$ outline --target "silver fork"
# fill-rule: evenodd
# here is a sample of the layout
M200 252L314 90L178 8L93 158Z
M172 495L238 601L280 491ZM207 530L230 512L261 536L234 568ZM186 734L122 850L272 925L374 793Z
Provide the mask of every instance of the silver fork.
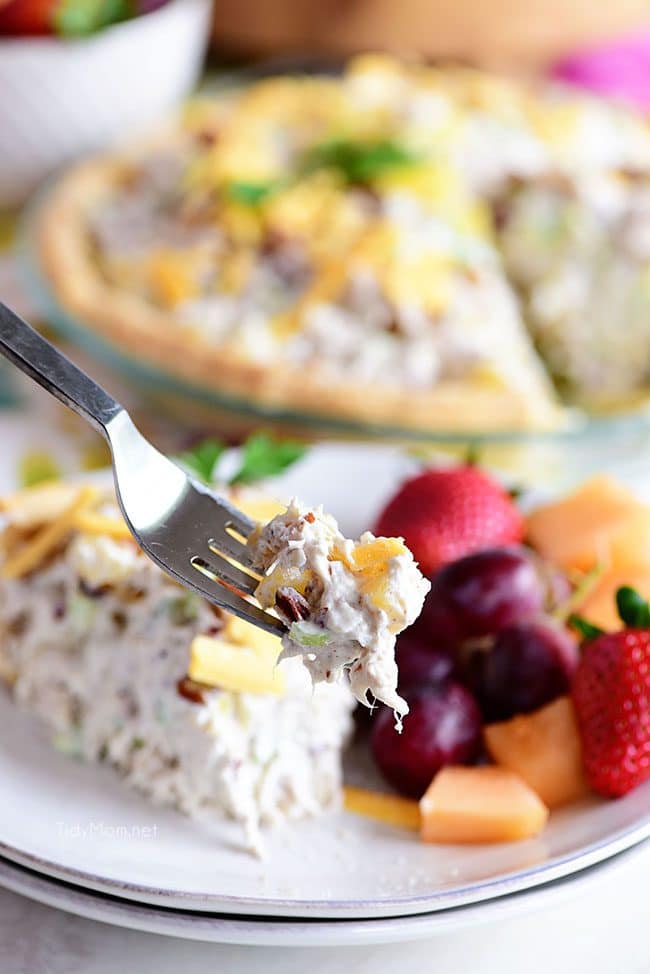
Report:
M252 571L250 554L245 542L256 525L251 519L227 501L194 480L150 444L137 429L127 411L104 390L16 314L0 302L0 352L39 385L90 423L107 441L111 451L116 492L124 518L138 545L162 569L176 580L216 605L274 634L281 635L287 630L282 622L250 601L260 578Z

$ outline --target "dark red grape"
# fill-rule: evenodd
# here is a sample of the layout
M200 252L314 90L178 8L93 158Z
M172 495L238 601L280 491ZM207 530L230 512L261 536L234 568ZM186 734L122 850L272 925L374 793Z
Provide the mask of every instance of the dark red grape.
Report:
M442 568L433 578L431 591L427 597L418 626L418 632L427 631L430 638L454 645L462 641L494 634L514 623L533 618L542 611L547 590L540 577L533 559L520 547L490 549L467 556Z
M405 697L411 710L404 720L403 732L399 734L395 729L393 712L385 707L374 717L371 739L372 751L377 764L387 781L403 794L415 798L420 798L439 769L444 765L470 763L479 752L481 736L481 715L478 705L469 691L454 681L447 681L439 686L407 690Z
M137 0L135 7L137 15L147 14L166 4L170 0Z
M479 701L482 699L484 674L485 666L488 654L488 647L474 648L470 646L461 648L457 654L456 661L456 672L459 682L469 689Z
M397 642L395 657L398 666L399 680L399 686L401 690L413 686L434 686L451 676L454 669L454 656L448 648L444 648L429 644L421 637L409 630L401 635Z
M510 626L497 635L493 647L486 654L480 689L481 701L487 718L494 721L508 719L518 713L528 713L541 707L569 691L571 678L578 661L577 641L569 632L552 621L544 619Z

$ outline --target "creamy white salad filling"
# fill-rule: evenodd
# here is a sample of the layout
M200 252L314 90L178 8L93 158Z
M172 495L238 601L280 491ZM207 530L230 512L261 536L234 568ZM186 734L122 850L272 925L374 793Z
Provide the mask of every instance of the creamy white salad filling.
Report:
M614 402L647 386L650 381L650 178L600 177L575 186L557 180L521 187L511 196L500 238L507 270L524 295L529 326L552 371L569 394L579 399Z
M333 299L312 303L304 313L302 327L285 345L284 353L290 362L302 364L318 363L320 368L366 382L420 389L434 388L438 382L484 373L526 393L532 413L541 418L552 410L553 393L522 324L517 299L505 279L498 253L488 240L456 228L429 210L422 200L403 192L390 194L381 204L381 213L390 231L391 250L380 247L366 259L350 260L350 267ZM384 265L387 259L393 260L393 270L386 274Z
M295 500L250 539L254 566L265 573L255 594L261 604L276 609L290 627L283 641L283 657L301 657L315 684L341 682L345 675L356 698L368 707L377 699L393 709L399 719L408 712L408 706L397 692L398 673L394 655L397 634L414 622L420 612L430 584L421 574L411 553L400 539L377 538L368 531L356 541L344 538L334 518L317 509L300 506Z
M0 674L17 701L41 717L49 729L56 747L78 758L111 763L129 783L157 803L169 804L196 818L230 817L243 824L249 848L260 850L259 826L316 814L338 804L341 784L341 751L351 731L352 695L344 684L313 687L297 659L280 663L284 687L282 694L235 692L199 685L187 679L190 644L199 635L228 638L228 617L173 583L128 541L78 533L65 550L26 577L0 580Z

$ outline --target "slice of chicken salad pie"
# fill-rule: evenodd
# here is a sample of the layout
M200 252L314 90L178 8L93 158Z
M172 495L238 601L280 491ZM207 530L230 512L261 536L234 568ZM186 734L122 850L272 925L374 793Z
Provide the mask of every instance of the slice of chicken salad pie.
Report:
M111 490L62 482L26 489L3 499L2 565L0 575L0 676L16 701L43 720L58 750L89 761L103 761L115 767L127 782L156 803L169 804L198 819L232 818L243 824L249 848L260 849L260 826L318 814L340 803L342 750L351 732L354 700L345 682L314 687L298 659L277 664L281 640L211 605L177 585L137 548L120 516ZM244 493L236 499L253 516L267 521L281 506L261 495Z
M250 541L261 577L257 594L261 604L273 606L290 627L284 642L219 609L178 586L138 549L122 519L111 489L59 481L19 491L0 500L3 522L0 579L0 676L15 700L43 720L58 750L89 761L105 761L154 802L172 805L196 819L231 818L243 824L249 849L261 849L260 826L318 814L339 804L341 792L341 753L351 734L354 696L367 703L367 691L402 714L407 710L396 691L395 635L418 615L428 586L402 541L363 535L357 543L343 538L334 520L318 510L280 505L253 488L238 488L231 499L261 525Z

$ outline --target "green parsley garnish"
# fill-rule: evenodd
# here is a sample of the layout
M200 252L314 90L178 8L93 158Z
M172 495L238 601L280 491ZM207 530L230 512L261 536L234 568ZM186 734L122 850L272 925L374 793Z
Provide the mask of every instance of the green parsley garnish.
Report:
M215 469L220 458L227 448L224 443L215 439L209 438L202 441L191 449L180 455L181 462L206 483L211 483L214 478Z
M250 483L280 474L303 456L307 449L306 445L295 440L279 438L267 433L253 433L242 445L240 465L229 480L229 484L239 484ZM179 457L180 461L204 482L210 484L216 479L215 475L220 458L228 448L226 444L216 439L206 439Z
M315 145L304 156L304 167L307 172L322 168L338 169L350 183L368 183L388 169L415 163L418 159L411 151L393 140L385 139L358 142L353 140L339 139Z
M227 198L234 202L253 207L257 206L277 189L279 185L279 181L272 181L263 183L259 183L242 181L234 181L227 185L225 189L225 194Z
M278 439L266 433L257 433L250 436L242 446L242 460L240 468L231 479L231 484L250 483L279 474L292 465L304 455L307 449L306 445L300 442L288 439Z

